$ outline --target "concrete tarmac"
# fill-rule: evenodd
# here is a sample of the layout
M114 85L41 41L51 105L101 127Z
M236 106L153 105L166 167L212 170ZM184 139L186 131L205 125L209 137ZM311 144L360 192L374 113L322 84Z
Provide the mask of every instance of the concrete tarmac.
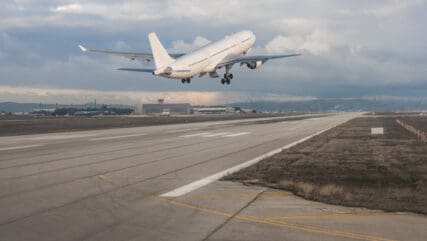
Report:
M217 181L176 197L162 197L161 195L237 165L321 131L335 126L359 115L354 113L325 116L315 116L301 120L282 118L272 118L198 123L49 134L4 137L0 138L0 240L116 240L301 240L425 240L427 220L423 215L400 213L384 213L380 211L336 206L303 200L287 192L256 187L248 187L237 183Z

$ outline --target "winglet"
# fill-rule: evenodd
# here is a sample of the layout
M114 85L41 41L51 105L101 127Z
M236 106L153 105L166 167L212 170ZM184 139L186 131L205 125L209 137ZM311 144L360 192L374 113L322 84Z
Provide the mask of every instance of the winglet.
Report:
M87 52L88 49L82 46L83 45L78 45L78 47L82 50L80 51Z

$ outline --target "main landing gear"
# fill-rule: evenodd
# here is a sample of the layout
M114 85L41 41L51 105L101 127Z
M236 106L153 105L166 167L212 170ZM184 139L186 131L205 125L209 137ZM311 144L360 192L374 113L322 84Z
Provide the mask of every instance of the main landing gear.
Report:
M182 79L181 81L183 84L187 83L188 85L191 81L191 79L189 78L184 78L186 79Z
M232 78L233 80L233 74L229 73L225 73L224 76L225 77L221 79L221 83L224 84L225 84L229 85L231 81Z
M224 85L225 84L229 85L231 81L232 78L233 80L233 74L231 73L230 72L231 69L233 64L230 64L225 66L226 70L224 76L225 77L221 79L221 83Z

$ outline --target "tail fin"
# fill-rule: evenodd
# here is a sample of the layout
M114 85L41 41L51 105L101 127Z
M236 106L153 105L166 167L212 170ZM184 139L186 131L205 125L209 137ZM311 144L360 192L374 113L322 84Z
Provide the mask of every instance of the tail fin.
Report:
M174 61L174 59L169 56L169 55L163 46L155 33L150 33L148 36L150 43L154 60L156 67L156 68L165 67Z

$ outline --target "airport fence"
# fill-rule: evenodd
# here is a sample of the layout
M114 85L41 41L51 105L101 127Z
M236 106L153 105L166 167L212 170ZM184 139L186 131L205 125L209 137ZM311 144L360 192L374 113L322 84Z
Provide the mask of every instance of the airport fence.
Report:
M407 130L414 134L421 140L424 142L427 142L427 133L418 129L407 123L406 122L399 119L396 119L396 122L401 126Z

